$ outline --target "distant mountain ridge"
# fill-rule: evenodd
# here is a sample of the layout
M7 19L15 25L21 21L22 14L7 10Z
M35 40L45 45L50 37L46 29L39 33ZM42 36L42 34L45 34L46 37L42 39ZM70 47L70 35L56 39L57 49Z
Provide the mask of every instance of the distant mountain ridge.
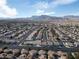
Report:
M76 16L71 15L67 16L64 16L64 18L67 18L71 20L79 20L79 16Z
M22 20L20 21L25 20L34 20L37 21L35 20L40 21L44 21L57 20L79 20L79 16L70 15L62 17L50 16L46 15L42 15L40 16L35 16L23 18L2 18L1 16L0 20L15 20L19 21Z
M58 17L54 16L42 15L40 16L34 16L27 18L30 20L36 20L43 21L41 20L45 21L54 20L63 20L63 17Z
M79 16L69 15L63 17L72 18L79 18Z
M32 20L79 20L79 16L68 15L68 16L61 17L51 16L46 15L43 15L39 16L33 16L27 19Z

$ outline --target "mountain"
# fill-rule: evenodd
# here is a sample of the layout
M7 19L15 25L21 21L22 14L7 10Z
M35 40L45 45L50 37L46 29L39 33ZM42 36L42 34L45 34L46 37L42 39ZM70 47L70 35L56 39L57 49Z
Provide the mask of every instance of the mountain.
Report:
M27 18L30 20L37 20L42 21L40 20L44 21L57 20L79 20L79 16L69 15L62 17L50 16L46 15L42 15L40 16L34 16Z
M33 16L27 19L31 20L35 20L44 21L55 20L63 20L63 18L62 17L58 17L45 15L40 15L42 16Z
M71 20L79 20L79 16L69 15L63 17Z
M50 20L54 21L58 20L56 21L61 20L59 21L66 20L79 20L79 16L69 15L62 17L50 16L46 15L42 15L40 16L35 16L24 18L0 18L0 20L4 20L17 21L29 21L29 20L33 21L31 20L36 21L52 21Z

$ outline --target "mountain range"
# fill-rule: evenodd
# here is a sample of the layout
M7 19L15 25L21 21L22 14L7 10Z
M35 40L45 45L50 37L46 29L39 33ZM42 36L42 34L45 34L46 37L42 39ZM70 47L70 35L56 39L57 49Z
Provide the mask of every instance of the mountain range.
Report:
M31 20L40 21L44 21L57 20L79 20L79 16L68 15L68 16L61 17L51 16L46 15L43 15L39 16L35 16L23 18L2 18L1 16L0 20L19 20L17 21L24 20Z
M33 16L26 19L31 20L35 20L44 21L57 20L79 20L79 16L68 15L68 16L61 17L51 16L46 15L43 15L39 16Z

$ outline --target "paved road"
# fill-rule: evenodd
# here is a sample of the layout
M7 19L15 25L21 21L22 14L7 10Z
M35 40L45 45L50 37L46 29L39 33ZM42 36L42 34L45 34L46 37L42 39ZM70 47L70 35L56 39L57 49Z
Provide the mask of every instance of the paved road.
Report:
M34 28L29 30L23 37L18 44L18 45L22 45L26 40L29 35L35 30L35 31L40 28L42 27L36 27Z

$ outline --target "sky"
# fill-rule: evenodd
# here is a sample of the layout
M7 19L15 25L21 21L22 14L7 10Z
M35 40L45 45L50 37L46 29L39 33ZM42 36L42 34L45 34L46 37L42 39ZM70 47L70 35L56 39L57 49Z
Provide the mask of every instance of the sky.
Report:
M0 0L0 17L27 17L36 16L45 15L54 16L58 16L73 15L79 15L79 0Z

